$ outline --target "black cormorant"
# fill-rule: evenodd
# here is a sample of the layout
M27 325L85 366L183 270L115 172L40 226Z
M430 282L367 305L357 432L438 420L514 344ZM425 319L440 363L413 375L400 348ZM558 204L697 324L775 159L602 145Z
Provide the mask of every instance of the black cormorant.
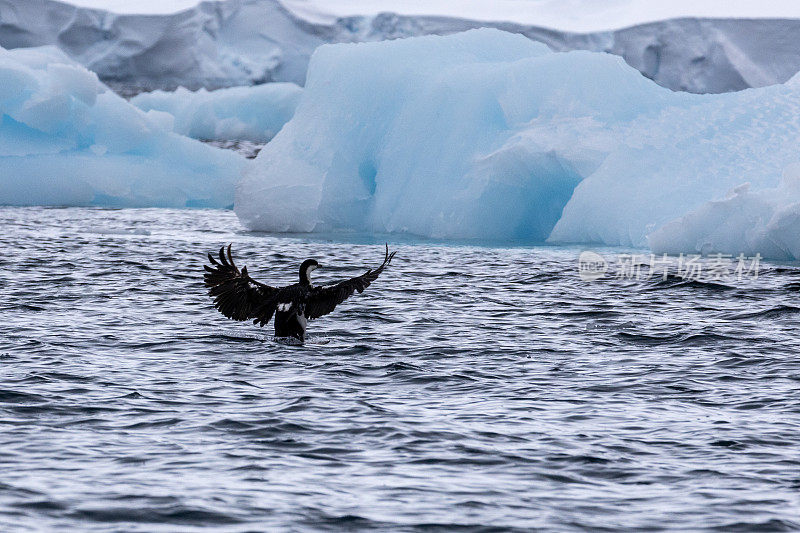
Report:
M397 252L389 253L387 242L384 260L380 266L359 276L329 286L313 286L309 274L319 266L316 260L308 259L301 264L299 272L299 283L279 288L263 284L252 279L244 266L241 270L234 264L231 253L231 245L219 249L218 260L211 254L207 254L212 266L204 265L205 271L204 279L209 295L214 298L214 306L226 317L240 321L251 320L263 328L275 314L274 328L276 337L291 337L304 341L307 321L327 314L356 291L360 293L378 278Z

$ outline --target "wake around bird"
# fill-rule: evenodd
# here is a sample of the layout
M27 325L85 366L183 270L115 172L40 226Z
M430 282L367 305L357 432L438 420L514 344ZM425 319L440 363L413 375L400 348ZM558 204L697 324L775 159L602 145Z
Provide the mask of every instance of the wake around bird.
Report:
M204 265L204 279L209 295L214 298L214 307L227 317L239 321L253 320L253 323L263 327L274 317L275 337L289 337L304 341L308 321L330 313L341 303L356 292L360 293L376 280L390 263L396 252L389 253L387 242L384 260L380 266L361 275L328 286L314 286L311 281L311 273L320 266L315 259L307 259L299 267L299 283L283 287L273 287L254 280L248 274L246 265L240 270L233 261L230 245L221 248L217 260L211 253L207 254L212 266Z

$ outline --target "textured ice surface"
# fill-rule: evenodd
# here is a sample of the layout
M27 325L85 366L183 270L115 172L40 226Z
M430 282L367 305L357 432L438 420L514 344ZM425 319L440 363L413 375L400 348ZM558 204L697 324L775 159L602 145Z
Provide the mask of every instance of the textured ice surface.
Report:
M800 24L798 3L791 0L755 3L749 0L656 2L645 0L626 0L613 2L549 0L503 0L499 2L412 1L408 2L322 2L262 0L208 1L178 13L155 15L121 15L93 9L80 8L49 0L0 0L0 47L13 48L54 44L116 88L173 89L178 86L214 88L277 81L303 82L312 50L324 43L370 41L431 34L447 34L485 26L495 27L540 41L559 51L579 49L613 52L664 87L693 92L723 92L784 82L800 69ZM709 18L679 18L649 22L657 17L713 17ZM136 3L129 2L124 12L136 11ZM168 3L160 3L158 12L169 12Z
M585 52L558 55L524 37L494 30L476 30L448 37L426 37L387 42L321 47L313 57L306 90L294 118L261 153L239 187L235 209L246 226L261 230L306 231L345 228L349 229L404 232L440 238L546 239L576 185L600 165L615 141L605 124L654 109L672 93L650 82L615 56Z
M165 127L171 117L164 113L146 113L129 104L98 81L97 76L69 59L57 49L49 47L36 49L0 50L0 204L26 205L31 204L129 206L225 206L232 204L233 188L245 159L233 153L217 149L171 132Z
M724 199L707 202L688 214L667 223L647 237L651 248L657 253L743 254L753 257L757 252L766 257L789 260L800 260L800 168L792 167L787 170L779 186L755 192L750 192L750 184L743 184L735 189Z
M647 235L671 220L682 216L708 202L725 199L732 190L747 182L752 193L777 187L786 168L800 161L797 145L800 140L800 78L795 78L786 84L722 95L671 95L669 105L655 117L642 116L617 128L618 147L611 151L601 167L578 186L551 234L550 240L560 242L598 242L623 245L645 245ZM736 251L729 245L714 251ZM683 251L696 251L695 243ZM794 194L789 187L785 194Z
M325 231L335 229L408 233L437 238L467 238L647 246L647 235L709 202L724 199L729 191L748 181L753 192L777 187L784 169L800 159L800 79L782 85L722 95L696 95L672 92L656 85L613 55L587 52L554 53L517 35L486 29L445 37L426 37L379 43L324 46L312 58L307 87L296 114L246 171L237 191L236 210L243 223L252 229L276 231ZM720 251L731 249L718 239Z
M302 93L302 89L293 83L271 83L252 87L239 87L209 91L204 89L194 92L181 88L173 92L156 91L139 95L131 100L132 104L145 111L155 110L169 113L174 117L173 130L177 133L204 140L239 140L264 143L270 140L292 116Z

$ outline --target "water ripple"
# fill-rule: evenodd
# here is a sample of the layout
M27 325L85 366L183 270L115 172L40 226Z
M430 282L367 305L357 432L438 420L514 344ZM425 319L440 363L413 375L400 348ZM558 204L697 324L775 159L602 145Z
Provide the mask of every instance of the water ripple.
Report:
M200 282L205 253L228 241L255 278L276 284L293 282L298 263L311 255L330 267L317 272L320 283L353 274L380 260L382 239L360 236L273 236L240 231L232 212L207 210L0 208L4 256L0 257L0 367L4 372L0 390L0 531L56 530L117 531L342 531L604 531L627 530L790 531L799 529L800 357L799 266L766 263L760 278L738 282L689 281L676 277L638 282L610 277L586 283L577 276L578 248L459 246L395 238L399 255L381 279L328 317L313 322L306 346L283 344L269 330L227 321L212 309Z

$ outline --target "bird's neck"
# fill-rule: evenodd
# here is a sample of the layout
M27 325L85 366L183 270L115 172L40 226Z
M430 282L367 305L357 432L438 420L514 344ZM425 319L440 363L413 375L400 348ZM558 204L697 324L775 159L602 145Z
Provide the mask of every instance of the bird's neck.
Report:
M300 285L310 286L312 285L311 278L311 272L317 268L313 265L303 268L299 271Z

